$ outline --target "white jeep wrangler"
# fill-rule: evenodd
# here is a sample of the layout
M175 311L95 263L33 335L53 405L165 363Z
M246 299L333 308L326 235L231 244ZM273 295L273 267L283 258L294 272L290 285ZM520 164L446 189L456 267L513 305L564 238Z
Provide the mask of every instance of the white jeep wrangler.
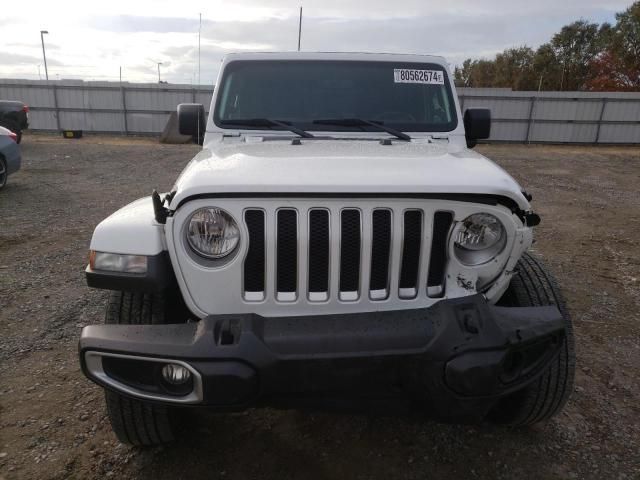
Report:
M88 286L113 290L107 306L106 324L84 327L79 344L80 362L87 377L105 388L109 418L120 441L146 446L172 440L182 406L229 412L256 406L374 410L418 408L440 420L462 422L492 421L510 425L530 425L560 412L572 389L575 359L570 319L553 277L528 249L539 217L531 211L529 195L501 168L469 148L490 133L490 111L470 108L462 116L450 73L443 58L411 55L320 53L230 54L223 62L207 119L202 105L183 104L178 107L179 129L204 147L186 167L170 192L137 200L100 223L93 234L87 277Z

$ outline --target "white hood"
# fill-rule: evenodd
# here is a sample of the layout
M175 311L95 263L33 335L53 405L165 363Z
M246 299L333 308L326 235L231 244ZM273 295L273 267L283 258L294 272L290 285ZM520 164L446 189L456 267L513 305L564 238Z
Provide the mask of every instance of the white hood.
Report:
M176 193L171 202L171 208L175 208L183 200L193 195L235 193L245 194L266 193L326 193L339 195L343 193L384 194L483 194L504 196L512 199L524 210L529 210L529 205L516 181L500 167L476 152L448 144L428 143L424 140L413 142L395 142L391 145L381 145L379 141L365 140L301 140L301 145L292 145L291 140L273 139L258 141L228 141L212 144L200 152L186 167L174 186Z

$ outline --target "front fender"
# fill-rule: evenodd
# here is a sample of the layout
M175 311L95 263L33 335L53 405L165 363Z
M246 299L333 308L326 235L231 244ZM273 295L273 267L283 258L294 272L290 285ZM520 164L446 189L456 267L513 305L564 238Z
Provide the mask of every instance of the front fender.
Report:
M166 251L166 245L164 237L164 225L160 224L155 221L152 201L150 196L136 200L120 209L98 224L93 234L90 245L90 250L122 254L129 254L153 256Z
M126 291L149 292L161 292L170 286L175 284L175 278L164 238L164 225L156 222L151 197L144 197L122 208L104 220L96 227L91 240L90 249L96 251L120 254L143 255L147 257L147 272L142 274L97 270L92 270L90 265L85 269L86 279L89 286L95 288Z

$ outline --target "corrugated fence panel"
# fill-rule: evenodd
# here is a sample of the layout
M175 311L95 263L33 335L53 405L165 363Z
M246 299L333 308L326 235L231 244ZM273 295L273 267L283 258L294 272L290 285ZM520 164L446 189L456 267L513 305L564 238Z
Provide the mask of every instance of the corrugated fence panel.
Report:
M169 118L169 113L127 113L128 129L129 131L135 133L155 133L162 132Z
M636 102L630 102L616 99L607 101L603 117L603 120L608 121L640 122L640 101Z
M56 120L54 111L33 110L33 108L29 114L29 128L35 130L56 130L57 128Z
M531 128L530 139L531 142L575 143L594 143L597 131L597 125L593 124L554 123L534 123Z
M195 100L194 104L195 103L200 103L206 106L205 107L205 108L208 112L210 103L211 103L213 91L210 92L200 92L196 93Z
M562 120L586 120L597 121L601 108L601 101L578 101L571 99L563 101L553 100L538 98L535 105L535 119Z
M177 84L141 84L110 82L85 82L76 80L44 81L0 79L0 99L21 100L30 106L30 129L37 130L80 129L91 132L158 134L163 130L169 117L179 103L202 103L208 111L214 87ZM640 143L640 93L550 92L517 92L502 88L483 89L475 88L459 88L458 92L462 109L473 108L489 108L492 113L492 133L489 141L571 143Z
M496 97L483 98L473 97L464 99L463 109L474 108L487 108L491 109L492 117L499 119L520 119L528 117L531 101L530 99L512 99L505 101Z
M640 143L640 123L633 124L614 124L602 125L600 133L600 142L605 143Z
M526 141L527 131L527 124L523 122L518 123L496 122L498 121L492 123L491 130L491 140L495 141L514 142L522 142Z
M86 107L89 109L113 109L120 110L122 107L122 92L119 88L110 90L98 89L89 89L85 90L85 97Z

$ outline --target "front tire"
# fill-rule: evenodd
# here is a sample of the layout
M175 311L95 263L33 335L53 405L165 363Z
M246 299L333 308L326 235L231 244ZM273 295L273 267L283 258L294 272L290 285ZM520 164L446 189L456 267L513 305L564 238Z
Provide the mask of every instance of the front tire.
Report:
M490 413L489 419L496 423L514 426L525 426L544 421L560 412L566 403L573 388L575 369L575 354L572 324L564 299L554 277L536 255L526 252L522 257L516 267L516 271L507 290L497 305L506 306L536 306L553 305L557 306L565 321L566 329L566 336L558 356L538 379L526 387L500 400Z
M126 397L105 389L105 397L108 415L113 431L121 442L136 446L151 446L164 444L173 441L175 437L176 411L172 408ZM158 324L169 323L172 313L168 307L165 297L157 294L148 294L128 292L111 292L107 306L105 324Z

